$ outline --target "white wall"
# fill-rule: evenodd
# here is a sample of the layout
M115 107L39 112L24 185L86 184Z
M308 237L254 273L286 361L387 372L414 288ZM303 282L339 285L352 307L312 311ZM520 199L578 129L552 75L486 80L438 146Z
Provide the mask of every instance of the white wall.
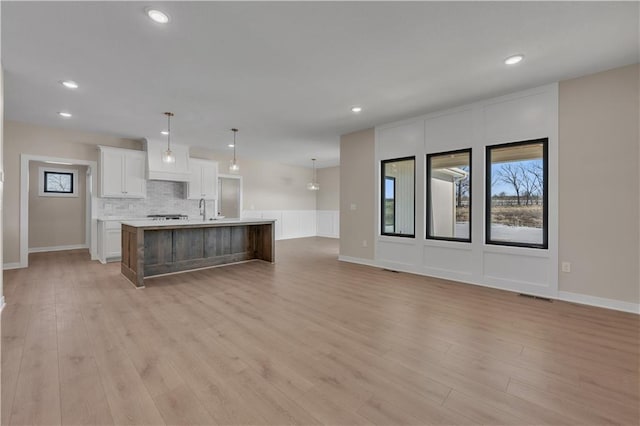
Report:
M380 216L377 212L376 228L375 263L386 268L439 277L548 297L558 297L557 249L558 230L558 202L557 198L558 176L558 122L558 90L554 84L437 113L376 128L376 164L383 160L416 155L416 235L415 239L380 235ZM527 140L549 138L549 249L539 249L484 245L484 150L486 145ZM472 147L473 192L472 219L472 243L429 240L425 239L425 155L429 154ZM380 211L380 197L378 193L376 211ZM375 181L380 179L378 166Z

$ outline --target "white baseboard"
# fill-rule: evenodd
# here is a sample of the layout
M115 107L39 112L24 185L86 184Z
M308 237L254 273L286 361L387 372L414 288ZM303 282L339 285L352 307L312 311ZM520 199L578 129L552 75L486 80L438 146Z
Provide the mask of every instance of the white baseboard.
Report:
M558 291L558 300L593 306L637 314L640 314L640 304L599 297L576 293L563 291Z
M3 266L3 270L17 269L22 268L27 266L23 266L20 262L12 262L10 263L4 263Z
M341 237L334 235L324 235L319 233L316 235L317 237L330 238L334 239L338 239Z
M30 253L51 252L58 251L72 250L81 249L87 249L90 247L85 244L79 244L75 245L56 246L50 247L45 247L29 248L28 251Z
M376 261L372 259L368 259L352 257L349 256L339 255L338 258L339 261L358 264L368 266L379 268L383 268L380 265L376 264Z

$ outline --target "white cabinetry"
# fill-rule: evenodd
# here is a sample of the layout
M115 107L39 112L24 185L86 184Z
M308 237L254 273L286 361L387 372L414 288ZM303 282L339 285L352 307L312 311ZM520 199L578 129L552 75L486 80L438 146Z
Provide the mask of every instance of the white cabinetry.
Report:
M218 163L213 161L204 160L191 158L189 161L190 169L190 178L188 184L187 199L198 199L213 200L217 199L217 185Z
M114 220L98 220L98 257L101 263L105 263L109 261L118 261L121 257L121 225L120 221Z
M146 193L145 166L146 158L145 152L111 147L99 146L100 150L100 196L112 198L146 198Z

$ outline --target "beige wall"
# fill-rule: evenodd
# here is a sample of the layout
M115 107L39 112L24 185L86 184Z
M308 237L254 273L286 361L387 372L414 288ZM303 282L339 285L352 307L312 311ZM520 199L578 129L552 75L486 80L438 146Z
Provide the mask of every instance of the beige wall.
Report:
M3 192L4 184L4 171L3 148L3 128L4 122L3 99L3 69L0 63L0 173L3 177L0 181L0 268L2 267L3 261L3 244L4 226L1 220L4 216L3 204L4 200ZM3 283L3 275L0 271L0 306L2 306L4 302Z
M374 129L368 129L341 136L340 153L341 165L340 178L340 255L364 259L374 259L375 217L376 202L375 197L377 187L375 179L375 150ZM366 241L366 247L363 247L363 241ZM356 210L351 209L353 204Z
M238 155L238 163L240 167L239 175L243 177L243 210L316 210L316 192L306 190L306 185L312 178L312 169L277 163L245 159ZM191 151L191 157L214 160L219 162L219 173L228 173L228 164L233 154L222 152L216 152L194 147Z
M25 154L82 160L98 161L99 155L96 145L104 145L135 149L141 149L141 142L107 135L46 127L11 121L5 121L4 126L4 157L5 179L3 227L4 264L19 262L19 229L20 155Z
M84 245L86 241L86 180L87 166L77 166L53 165L35 161L31 161L29 165L29 248L40 248L75 245ZM75 171L77 175L77 197L69 197L41 196L39 192L40 180L40 168Z
M639 250L639 185L639 65L633 65L559 83L559 261L571 261L572 273L560 273L559 290L636 303L640 303Z
M317 179L321 189L316 193L318 210L340 210L340 166L335 167L330 167L317 170Z

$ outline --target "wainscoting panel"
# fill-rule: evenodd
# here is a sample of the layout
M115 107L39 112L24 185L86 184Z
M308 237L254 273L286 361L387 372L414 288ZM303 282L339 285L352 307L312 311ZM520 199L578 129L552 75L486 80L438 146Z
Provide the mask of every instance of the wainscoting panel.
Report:
M318 210L317 213L317 230L316 234L317 236L333 238L339 238L339 210Z
M285 210L281 211L273 210L260 211L256 210L244 210L242 216L244 218L271 219L276 219L275 234L275 240L309 237L316 236L316 210Z

